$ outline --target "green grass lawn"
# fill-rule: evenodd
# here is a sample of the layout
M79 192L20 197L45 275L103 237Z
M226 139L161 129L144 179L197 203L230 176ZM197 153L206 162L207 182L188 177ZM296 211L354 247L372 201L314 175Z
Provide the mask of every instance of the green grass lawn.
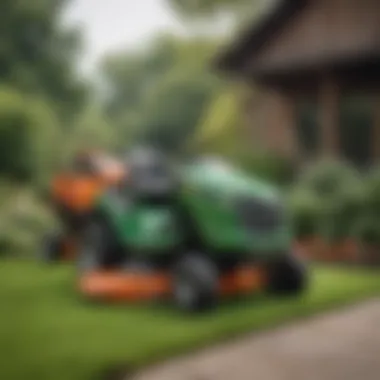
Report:
M191 318L180 314L171 308L157 305L133 306L106 306L92 305L82 300L75 294L73 273L70 266L47 267L30 262L5 260L0 263L0 379L14 380L36 379L40 380L51 379L57 380L98 379L107 368L123 365L134 367L216 341L240 333L269 327L297 317L309 315L319 311L375 295L380 295L380 273L361 270L314 268L313 273L313 284L311 290L301 298L284 300L272 299L256 296L248 300L225 304L210 314Z

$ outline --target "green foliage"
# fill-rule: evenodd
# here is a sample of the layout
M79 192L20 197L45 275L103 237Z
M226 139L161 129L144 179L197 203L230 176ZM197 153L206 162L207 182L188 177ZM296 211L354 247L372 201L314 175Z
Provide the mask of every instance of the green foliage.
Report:
M198 77L196 73L179 72L177 75L172 74L163 79L155 87L149 95L145 102L146 109L148 111L141 121L141 135L144 140L152 141L167 150L172 151L181 151L189 138L193 135L195 128L199 121L203 113L203 109L213 94L215 89L215 83L213 78L209 78L205 75Z
M228 89L217 95L211 102L199 124L193 138L190 142L194 149L208 153L219 154L232 158L241 152L242 146L244 141L243 126L239 98L239 90Z
M3 205L0 211L0 249L3 254L17 256L29 254L33 254L41 249L40 245L42 241L42 237L45 232L54 225L54 218L46 208L37 198L35 194L31 189L25 188L20 188L19 186L4 181L0 183L0 203Z
M243 119L244 111L241 107L245 96L252 96L251 92L247 94L245 88L234 88L228 87L214 98L201 121L193 138L190 142L189 148L199 152L218 155L225 157L254 175L277 185L281 185L288 184L292 178L293 174L292 163L286 159L264 151L253 151L251 138Z
M75 73L75 62L79 48L79 36L77 31L62 28L60 17L67 0L37 0L33 1L19 0L1 0L0 5L0 60L1 64L0 71L0 81L15 87L24 93L36 95L49 100L54 108L65 120L80 108L85 92L84 86L77 77Z
M185 18L190 19L209 18L212 16L222 13L228 13L239 16L241 18L254 15L258 7L268 2L268 0L205 0L168 0L168 2L177 13Z
M321 218L322 203L320 199L310 192L301 189L297 189L292 191L289 197L289 207L291 211L292 223L293 223L295 236L299 239L314 237L318 231Z
M6 88L0 88L0 176L8 179L20 181L30 181L32 178L38 182L43 179L42 171L48 172L52 165L55 147L58 140L59 128L56 120L46 103L34 98L23 95L16 91Z
M248 151L245 158L241 159L242 166L246 168L248 172L280 187L286 187L293 182L294 175L294 163L288 158L279 156L273 153L267 152L259 152L253 153Z
M376 246L379 250L380 244L380 221L378 216L366 214L360 221L357 226L356 232L361 241L366 244Z
M344 191L354 186L356 187L359 181L359 176L355 169L351 166L340 161L332 160L322 160L306 168L299 178L299 184L319 196L326 198L333 198L337 195L340 195L342 191Z
M326 200L324 204L322 224L320 230L323 236L324 236L329 240L338 240L350 237L355 237L357 234L357 226L362 216L363 210L363 193L361 188L357 187L349 190L343 191L340 195L337 194L335 199L330 201Z
M74 121L70 131L66 132L66 136L64 150L61 155L63 159L69 159L73 157L79 149L99 149L112 150L115 148L117 139L114 126L110 125L104 114L103 114L99 105L95 103L89 103L78 116Z
M380 167L378 166L369 172L365 185L366 210L380 216Z
M306 172L302 174L298 182L295 187L295 194L304 193L310 199L314 199L316 205L315 212L315 228L314 233L319 234L329 240L337 240L355 235L357 230L357 226L362 216L364 197L362 179L353 167L338 161L321 161L308 168Z
M380 246L380 168L377 167L370 172L365 182L364 186L365 186L363 198L364 198L364 206L361 220L359 222L357 228L357 232L362 239L364 243L372 244Z
M290 195L290 203L295 223L296 233L299 238L316 235L322 236L327 241L338 241L351 237L367 245L380 247L380 171L378 167L369 173L360 175L351 166L338 162L320 162L310 168L308 172L301 176L300 180L292 189Z
M157 37L147 49L129 53L121 52L105 59L103 65L103 76L107 95L105 100L107 113L112 123L115 124L118 136L127 144L134 140L144 140L153 141L169 150L180 150L183 146L187 137L192 134L204 109L218 88L218 81L209 71L206 65L212 54L215 45L214 41L193 39L181 39L171 36L165 35Z
M102 63L101 68L104 83L107 94L105 101L108 113L113 119L136 108L140 108L146 96L159 84L162 78L167 82L167 77L174 73L174 76L178 75L178 71L189 73L196 71L198 74L205 73L204 66L211 57L214 50L215 43L213 41L192 39L187 40L169 35L159 35L144 49L126 52L122 51L105 57Z

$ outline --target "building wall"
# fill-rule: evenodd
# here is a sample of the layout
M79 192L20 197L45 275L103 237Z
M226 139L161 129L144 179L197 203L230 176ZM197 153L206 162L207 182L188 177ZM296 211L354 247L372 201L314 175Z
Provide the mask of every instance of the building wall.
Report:
M376 99L371 111L373 131L370 149L373 159L380 159L380 92L379 81L374 81L380 70L373 64L380 65L380 60L373 60L374 55L380 57L380 0L308 0L307 5L296 13L282 29L278 31L275 36L269 39L250 62L252 76L267 87L259 89L260 99L252 108L250 124L260 145L286 156L297 157L303 161L308 155L301 149L297 127L298 117L296 113L298 97L312 97L316 105L316 121L319 139L319 150L317 154L332 155L342 155L342 135L344 128L341 124L341 102L347 91L354 93L358 90L357 85L367 83L359 90ZM351 66L344 63L357 63L355 58L366 58L361 60L363 66ZM369 82L377 82L375 86L368 86ZM341 63L333 69L332 63Z
M270 71L277 68L281 69L307 65L314 65L366 54L370 52L380 52L380 0L309 0L309 4L295 15L274 38L268 42L250 64L255 71L260 70Z
M251 135L253 140L252 148L268 150L297 161L306 163L310 160L314 160L317 156L343 157L360 166L380 160L380 95L369 93L358 93L353 92L343 94L340 87L333 79L327 77L321 81L316 97L307 99L295 95L263 88L259 90L260 95L252 105L249 113L248 124L252 131ZM312 105L309 123L308 128L312 127L313 130L300 130L305 127L300 118L302 106L305 105ZM313 141L314 148L309 148L304 139L306 133ZM356 103L358 99L365 100L366 108ZM355 101L350 107L346 100Z
M253 135L255 141L254 143L257 148L273 151L283 156L291 158L297 156L297 143L296 132L294 126L295 121L294 116L294 103L293 99L279 92L263 88L261 88L251 111L250 123L251 127L254 131Z

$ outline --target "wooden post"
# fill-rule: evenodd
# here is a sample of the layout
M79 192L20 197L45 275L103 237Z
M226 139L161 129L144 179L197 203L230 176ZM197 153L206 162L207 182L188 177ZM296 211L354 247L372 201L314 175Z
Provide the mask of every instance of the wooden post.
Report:
M283 117L285 133L285 154L290 158L299 158L299 149L297 141L296 124L296 117L295 100L292 96L283 94Z
M323 156L335 156L339 154L339 90L337 84L330 78L323 78L320 88L319 97L320 117L319 122L321 134L322 152Z
M295 131L294 101L290 96L285 93L278 91L268 91L267 94L265 129L265 139L270 149L271 150L284 157L293 158L297 156L297 145Z
M374 97L373 108L373 112L372 141L372 161L376 163L380 161L380 94L378 94Z

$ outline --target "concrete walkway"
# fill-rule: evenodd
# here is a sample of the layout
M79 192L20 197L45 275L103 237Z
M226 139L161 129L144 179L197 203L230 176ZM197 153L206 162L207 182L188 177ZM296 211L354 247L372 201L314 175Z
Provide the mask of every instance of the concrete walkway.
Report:
M271 332L251 335L242 340L195 354L160 365L134 377L133 380L315 380L380 380L380 298L353 308L313 319Z

